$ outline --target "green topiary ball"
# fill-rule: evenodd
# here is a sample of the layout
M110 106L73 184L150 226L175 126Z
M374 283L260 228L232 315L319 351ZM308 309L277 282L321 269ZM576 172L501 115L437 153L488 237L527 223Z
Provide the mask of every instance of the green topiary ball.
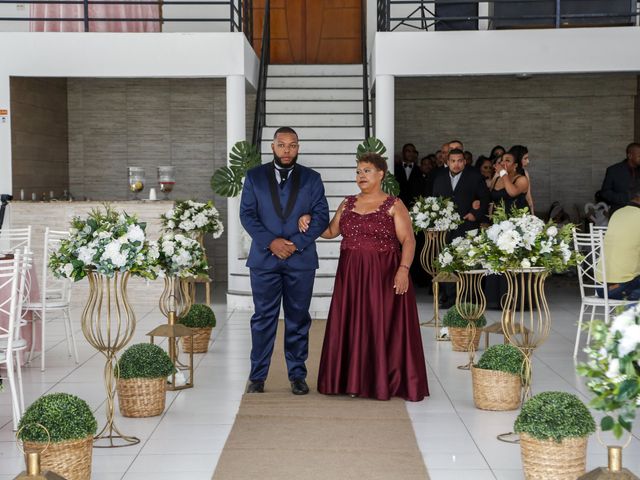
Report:
M514 423L514 430L518 433L526 433L535 438L542 440L554 439L558 443L564 438L575 437L586 437L595 431L595 422L590 412L583 402L574 395L564 392L550 391L538 394L529 399L523 406L521 412Z
M36 424L40 424L46 428L50 435L51 442L59 442L82 439L95 435L97 428L97 422L91 410L85 401L73 395L65 393L55 393L42 396L27 408L19 423L19 428L23 428L18 438L23 441L42 442L47 442L49 438L46 432Z
M482 355L476 366L478 368L497 371L501 371L518 375L522 374L524 358L523 354L519 349L512 345L508 344L500 344L489 347Z
M209 327L214 328L216 325L216 318L214 312L209 306L201 304L194 304L186 315L179 319L179 323L183 324L188 327L195 328L207 328Z
M466 328L469 322L462 317L461 317L455 305L448 309L442 321L443 326L449 327L460 328ZM483 314L475 323L477 327L481 328L485 326L487 322L485 317ZM474 308L472 304L467 303L463 303L459 306L463 310L470 308Z
M174 372L175 368L169 356L162 348L157 345L146 343L141 343L133 345L126 349L118 361L119 373L119 378L123 379L140 378L153 378L166 377Z

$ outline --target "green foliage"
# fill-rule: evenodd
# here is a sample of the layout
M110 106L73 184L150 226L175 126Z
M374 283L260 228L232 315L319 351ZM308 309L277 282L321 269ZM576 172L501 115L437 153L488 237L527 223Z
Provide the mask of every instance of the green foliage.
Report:
M20 421L19 428L25 427L20 432L19 439L23 441L48 442L48 434L37 424L43 425L48 431L52 442L58 442L81 439L95 435L97 428L97 422L91 410L85 401L73 395L65 393L53 393L41 397L28 407Z
M632 424L635 419L640 397L640 303L636 306L618 314L609 326L600 320L591 322L592 341L590 347L586 349L589 359L588 363L580 363L576 369L580 375L587 377L587 385L594 397L590 404L595 409L610 413L601 420L602 431L611 431L618 438L622 437L625 431L631 432Z
M368 153L374 153L378 154L382 156L386 152L386 148L382 141L374 137L369 137L362 142L357 148L356 157L358 160ZM386 160L388 158L382 157Z
M214 312L209 306L200 304L194 304L186 315L178 320L178 321L188 327L195 328L205 328L209 327L214 328L216 325L216 318Z
M211 179L211 187L216 194L226 197L235 197L242 191L242 181L248 170L261 164L261 157L257 147L246 141L240 141L233 146L229 156L229 166L225 166L220 168L215 171Z
M509 344L498 344L490 347L484 352L476 366L478 368L497 371L501 371L521 376L523 371L524 356L520 350L514 346Z
M444 327L466 328L469 322L461 316L457 306L455 305L448 309L442 321ZM481 315L476 321L475 323L477 327L481 328L485 326L487 322L485 316ZM474 305L467 303L462 303L459 307L462 312L469 311L468 309L475 309Z
M514 424L514 430L518 433L526 433L535 438L542 440L553 439L557 442L561 442L563 438L576 437L586 437L595 431L595 422L587 407L575 395L564 392L549 391L538 394L529 399L524 405Z
M381 189L389 195L397 196L400 192L400 187L398 182L394 175L387 171L382 181L381 185Z
M174 372L175 368L170 358L162 348L156 345L148 343L141 343L133 345L126 349L118 361L119 373L119 378L123 379L140 378L153 378L166 377Z

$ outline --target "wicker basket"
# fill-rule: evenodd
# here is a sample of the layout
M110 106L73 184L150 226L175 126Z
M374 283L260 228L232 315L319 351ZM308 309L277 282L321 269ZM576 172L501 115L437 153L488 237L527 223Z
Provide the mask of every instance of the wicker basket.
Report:
M453 351L464 352L468 351L470 341L469 330L466 328L448 327L449 334L451 339L452 347ZM480 337L482 332L480 328L476 328L476 333L474 339L474 347L477 352L479 344Z
M574 480L585 473L586 467L587 437L579 438L564 438L560 444L552 440L539 440L525 433L521 433L520 440L522 461L526 480Z
M183 349L185 353L190 353L192 349L192 342L193 344L193 353L207 353L212 330L212 327L206 327L204 328L191 328L195 333L193 337L193 343L191 337L182 337L182 341Z
M25 441L24 446L25 452L41 452L41 468L44 470L49 470L63 477L68 480L89 480L91 477L92 455L93 447L93 437L89 436L83 439L51 443L46 450L47 442L35 442Z
M501 371L482 369L471 366L473 393L473 398L476 408L485 410L498 411L513 410L519 407L521 399L521 380L518 375Z
M159 415L165 410L166 388L166 378L160 377L158 378L144 378L118 379L117 384L117 388L119 407L120 413L125 417L150 417Z

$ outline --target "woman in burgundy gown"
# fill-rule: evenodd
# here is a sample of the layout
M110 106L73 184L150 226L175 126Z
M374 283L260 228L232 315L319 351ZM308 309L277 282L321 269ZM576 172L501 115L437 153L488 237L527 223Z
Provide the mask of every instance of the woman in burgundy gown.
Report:
M386 160L377 154L368 154L357 162L356 179L361 191L359 195L346 197L339 207L327 230L322 234L323 238L334 238L342 234L341 250L319 368L318 391L325 394L349 394L353 396L386 400L394 396L417 402L428 396L427 376L414 289L409 276L409 269L414 255L415 241L408 212L402 201L383 192L380 185L387 169ZM310 218L306 216L300 219L301 230L305 230Z

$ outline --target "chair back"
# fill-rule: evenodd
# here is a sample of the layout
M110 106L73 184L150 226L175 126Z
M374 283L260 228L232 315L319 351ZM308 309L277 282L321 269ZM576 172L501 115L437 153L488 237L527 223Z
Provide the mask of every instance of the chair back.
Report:
M21 265L21 255L19 251L16 251L13 259L7 260L0 260L0 338L8 340L5 354L5 358L10 358L16 334L18 321L19 289L19 276Z
M0 249L11 251L18 249L24 250L25 247L29 251L31 251L31 246L32 228L30 224L29 226L22 228L2 228L0 231Z
M57 279L52 276L48 267L50 256L54 253L58 251L61 241L69 237L69 231L61 230L53 230L46 226L44 238L44 243L41 289L41 301L43 306L46 305L47 299L51 300L52 295L55 291L55 301L58 302L62 301L66 302L70 302L71 290L71 280L67 279Z
M596 225L592 223L589 224L590 232L591 234L595 234L596 232L600 231L604 234L606 234L608 227L608 225Z
M23 310L23 305L29 301L32 283L32 270L34 254L25 247L24 248L20 255L20 261L18 279L18 299L17 312L21 312L17 322L20 324L16 326L16 338L19 338L19 327L28 323L25 318L28 313L28 310Z
M574 230L573 235L575 251L582 255L583 259L578 263L577 268L579 276L580 293L582 298L597 295L597 289L603 289L605 302L607 301L608 293L606 286L606 268L604 256L604 243L602 230L598 230L593 233L579 233Z

